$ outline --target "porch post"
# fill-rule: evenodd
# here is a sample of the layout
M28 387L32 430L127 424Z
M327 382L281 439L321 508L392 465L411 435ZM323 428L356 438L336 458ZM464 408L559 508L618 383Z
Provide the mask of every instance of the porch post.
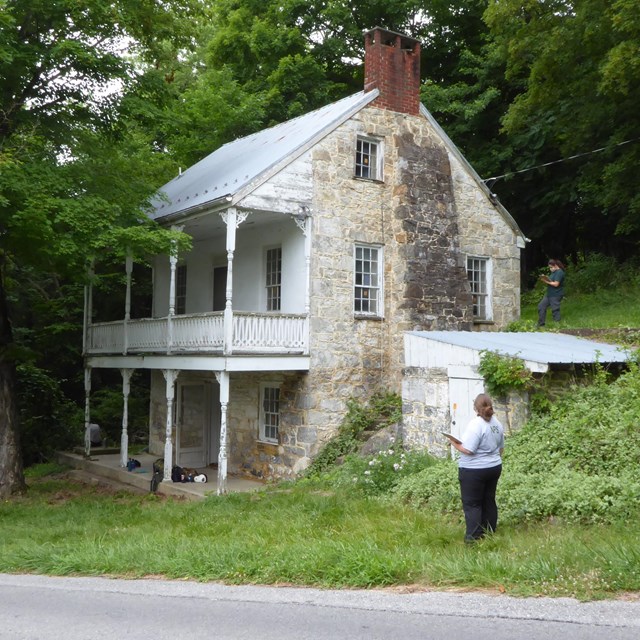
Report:
M120 369L123 381L123 414L122 421L121 444L120 450L121 455L120 464L121 467L127 467L128 457L128 402L130 391L130 381L133 369Z
M223 216L226 226L226 244L228 264L227 269L226 294L226 301L224 315L224 355L232 354L233 350L233 311L232 306L233 284L233 260L236 240L237 216L236 208L230 207Z
M85 367L84 372L85 405L85 424L84 422L85 430L84 435L85 457L89 458L91 454L90 423L90 402L91 380L91 367Z
M166 408L167 412L166 421L164 456L164 474L163 481L167 482L171 482L171 470L173 465L172 460L172 434L173 418L174 388L175 383L180 371L168 369L162 371L166 381L166 398L167 404Z
M128 351L128 325L130 320L131 302L131 288L132 276L133 260L130 252L126 257L125 265L126 275L126 286L125 309L125 315L123 327L123 355L126 355Z
M305 327L305 340L304 353L309 354L309 335L310 331L309 327L310 309L310 289L311 267L311 218L309 214L305 219L303 232L305 237L305 244L304 248L305 256L305 319L304 323Z
M229 374L226 370L215 374L220 386L221 421L220 428L220 442L218 462L218 478L217 495L227 494L227 410L229 398Z
M173 345L173 317L175 313L176 277L177 257L177 253L173 250L169 258L170 262L170 277L169 300L169 310L167 318L167 353L171 353Z

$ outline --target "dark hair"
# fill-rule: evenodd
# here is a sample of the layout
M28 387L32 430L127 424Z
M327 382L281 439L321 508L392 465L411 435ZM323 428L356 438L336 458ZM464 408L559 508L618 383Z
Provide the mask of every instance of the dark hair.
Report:
M567 269L566 268L565 266L560 260L556 259L549 259L548 264L548 266L555 266L563 270L563 271Z
M489 421L493 415L493 410L492 401L489 395L483 393L477 396L474 401L474 409L478 415L484 419L485 421Z

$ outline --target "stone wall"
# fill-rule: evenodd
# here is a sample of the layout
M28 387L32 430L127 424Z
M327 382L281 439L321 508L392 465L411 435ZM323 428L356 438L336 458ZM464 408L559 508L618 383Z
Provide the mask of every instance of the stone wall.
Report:
M425 118L367 107L338 128L312 150L314 184L311 271L311 369L304 384L305 426L318 434L316 450L335 433L345 413L348 398L364 400L377 390L401 391L404 358L403 333L409 330L469 330L473 327L471 295L466 274L466 256L462 246L475 248L475 229L468 221L461 227L460 218L472 219L478 203L456 193L450 159L443 141ZM353 249L355 242L381 246L384 256L384 317L378 318L353 317ZM381 140L384 156L383 181L354 179L354 152L358 133ZM497 212L490 220L495 232L495 246L491 248L491 236L483 237L483 246L491 256L506 249L500 246L510 242L516 255L515 238ZM506 281L519 283L519 263L504 264L515 271ZM474 238L460 237L462 230Z

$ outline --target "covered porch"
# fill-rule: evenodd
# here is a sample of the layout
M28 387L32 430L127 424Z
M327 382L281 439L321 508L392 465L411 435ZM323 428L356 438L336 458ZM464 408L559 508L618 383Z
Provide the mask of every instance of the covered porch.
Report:
M131 472L122 467L120 453L98 453L87 458L85 455L71 452L58 452L57 457L58 462L69 466L82 473L81 481L98 485L102 483L121 485L123 489L127 489L141 493L149 492L153 473L153 464L158 457L147 453L137 454L133 457L141 463L140 467ZM202 500L209 496L218 494L218 483L217 470L213 468L198 469L207 475L208 479L207 483L176 483L169 481L160 482L157 489L157 494L177 497L189 500ZM226 491L231 493L257 491L264 488L265 484L257 480L228 476L226 480Z

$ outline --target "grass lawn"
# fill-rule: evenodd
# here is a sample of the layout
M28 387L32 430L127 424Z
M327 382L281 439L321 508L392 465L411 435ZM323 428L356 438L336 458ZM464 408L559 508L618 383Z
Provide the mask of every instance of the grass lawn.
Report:
M295 485L253 494L237 494L196 503L158 497L115 493L73 483L61 473L30 479L28 495L0 504L0 572L16 573L29 572L57 575L105 575L137 578L147 576L233 583L287 584L326 587L367 588L409 585L413 588L462 589L484 589L518 595L576 596L581 599L610 597L640 589L640 551L635 524L583 527L552 522L501 529L491 538L471 547L462 543L462 521L396 504Z

